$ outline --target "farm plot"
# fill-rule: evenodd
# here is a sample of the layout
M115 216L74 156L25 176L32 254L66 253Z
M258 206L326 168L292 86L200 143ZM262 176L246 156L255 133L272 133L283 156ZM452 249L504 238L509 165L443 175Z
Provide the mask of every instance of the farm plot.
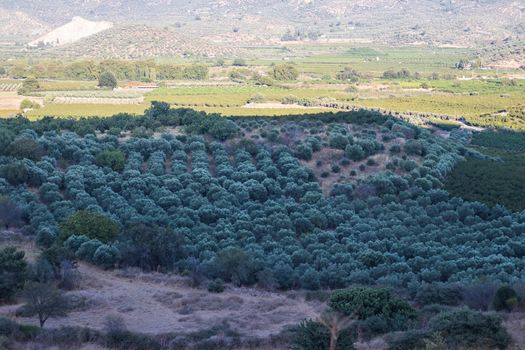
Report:
M101 90L99 91L56 91L39 93L38 95L42 96L53 103L60 104L98 104L105 105L103 104L116 105L139 104L144 103L144 97L142 92L138 91L119 91Z
M21 86L22 84L18 82L0 82L0 91L5 92L14 92L18 90Z

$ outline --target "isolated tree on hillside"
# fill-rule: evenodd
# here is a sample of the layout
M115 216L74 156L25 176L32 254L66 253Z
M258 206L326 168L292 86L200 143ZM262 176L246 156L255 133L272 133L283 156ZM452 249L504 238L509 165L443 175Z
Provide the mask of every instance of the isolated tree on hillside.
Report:
M117 80L115 76L112 72L108 71L104 71L99 77L98 87L105 87L109 88L114 89L116 88L118 84Z
M33 282L26 283L22 292L22 297L26 302L25 307L29 314L38 315L40 327L43 328L46 321L51 318L66 316L68 307L68 303L62 291L61 291L52 285L47 283Z

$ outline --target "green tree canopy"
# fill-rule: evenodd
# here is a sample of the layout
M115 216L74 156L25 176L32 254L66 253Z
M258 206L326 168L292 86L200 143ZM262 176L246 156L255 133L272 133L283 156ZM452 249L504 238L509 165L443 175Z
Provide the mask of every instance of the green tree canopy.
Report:
M115 222L104 215L84 210L80 210L70 216L60 227L60 238L64 241L73 235L84 235L92 239L97 239L105 243L113 241L117 236L119 232L119 227Z
M13 297L14 294L23 287L27 277L27 264L25 258L25 253L22 251L18 251L13 247L7 247L0 251L0 301L6 301Z
M113 73L109 71L104 71L106 72L101 73L99 77L98 84L99 87L104 87L113 89L117 87L118 83L116 78L114 74Z
M122 151L114 149L109 149L111 150L106 150L99 153L96 157L96 162L98 166L111 168L113 170L120 173L124 169L126 157Z
M272 76L275 80L286 81L292 81L297 79L299 75L299 71L296 68L296 67L291 64L282 64L278 65L275 65L272 70L271 74Z

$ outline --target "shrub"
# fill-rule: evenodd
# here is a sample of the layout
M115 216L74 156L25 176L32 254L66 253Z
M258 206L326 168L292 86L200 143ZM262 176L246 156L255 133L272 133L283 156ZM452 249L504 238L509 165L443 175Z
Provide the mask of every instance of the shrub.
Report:
M126 330L115 330L107 333L106 338L106 346L112 349L125 350L160 350L161 346L158 341L146 335L137 334Z
M247 66L247 62L243 59L241 58L238 58L234 59L234 60L232 64L234 66Z
M477 310L487 311L492 304L498 287L495 283L487 282L481 283L471 284L463 287L463 302L470 308Z
M262 103L266 102L267 99L266 98L264 95L258 93L258 94L255 95L251 97L248 101L248 103Z
M344 135L337 133L336 134L332 134L329 139L329 146L333 148L344 150L345 150L345 148L349 143L348 137Z
M81 235L72 235L64 242L64 246L69 249L73 252L75 252L79 249L82 244L90 240L87 236Z
M7 198L0 196L0 224L7 230L12 226L19 224L22 218L23 211L16 203Z
M79 258L86 261L92 262L94 257L95 252L104 244L98 240L94 239L92 239L80 245L79 249L75 252L75 255Z
M214 267L218 276L226 281L239 285L247 284L255 282L255 272L253 262L249 255L240 248L232 247L228 247L219 252L214 262Z
M341 167L339 165L335 164L334 163L331 167L332 172L335 173L339 173L341 171Z
M359 72L352 68L347 66L341 71L336 74L336 79L339 80L345 81L352 82L354 83L358 81L360 77L361 76Z
M209 282L207 288L209 292L216 293L220 293L224 292L225 289L224 282L222 279L218 278Z
M348 158L355 161L359 161L364 159L365 158L365 154L364 149L359 145L356 144L352 145L347 145L345 149L345 152Z
M405 152L409 155L416 155L423 156L425 153L425 148L422 143L421 141L417 140L408 140L404 146L404 148Z
M510 312L519 304L520 300L518 295L512 287L508 286L501 286L497 291L494 298L493 302L493 306L496 311L506 311Z
M18 91L19 96L20 95L27 95L39 90L41 88L37 79L33 77L29 77L23 81L22 86Z
M437 334L431 335L424 331L418 330L414 331L410 331L403 333L392 334L388 339L389 345L388 350L443 350L447 349L446 343L441 335Z
M292 347L293 350L324 350L329 349L330 341L330 332L325 326L318 322L311 320L305 320L294 331L295 335ZM337 343L337 350L354 350L352 333L349 329L340 333Z
M105 244L98 247L93 256L93 262L97 265L103 267L104 269L108 269L113 268L118 261L119 257L119 252L114 246L106 245Z
M422 306L431 304L452 305L458 305L462 300L462 292L461 288L455 285L428 284L420 287L415 297L415 300L417 304Z
M271 75L275 80L286 81L292 81L297 79L299 75L299 72L293 65L289 64L282 64L278 65L275 65L272 69Z
M14 141L10 144L7 151L9 155L21 159L29 159L35 161L40 159L45 153L41 145L36 141L32 139L26 138L22 138Z
M443 336L448 346L453 348L464 347L468 347L480 349L506 349L511 340L505 329L501 324L501 319L495 315L485 315L479 312L471 311L466 309L464 310L457 310L439 314L430 321L429 327L432 332L437 332Z
M25 258L25 253L22 251L18 251L13 247L8 247L0 250L0 301L6 301L12 298L16 292L22 288L28 277L27 264Z
M395 144L391 146L389 150L391 154L397 154L401 153L401 149L402 150L400 145L396 144Z
M306 160L311 160L313 152L312 153L312 148L307 144L302 144L298 146L296 154L299 159Z
M20 104L20 108L21 110L32 109L39 109L40 107L41 106L37 103L29 99L23 99Z

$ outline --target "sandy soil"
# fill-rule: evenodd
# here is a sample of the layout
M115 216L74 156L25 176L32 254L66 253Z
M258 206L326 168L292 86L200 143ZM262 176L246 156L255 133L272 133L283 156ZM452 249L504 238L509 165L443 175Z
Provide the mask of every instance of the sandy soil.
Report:
M150 334L158 334L170 332L191 332L207 328L227 321L233 329L244 335L262 337L278 333L287 325L296 324L306 318L315 318L325 307L319 303L288 298L285 294L281 294L246 288L228 288L223 294L213 294L206 291L188 287L186 280L180 277L159 274L131 273L103 271L83 263L78 266L82 281L80 289L69 294L86 298L87 306L85 310L72 312L67 317L48 320L46 327L53 328L67 325L103 329L107 315L116 315L122 317L128 329L132 331ZM14 315L16 308L21 305L0 306L0 314L10 317L21 323L36 324L36 318L21 318Z
M25 99L29 99L42 105L43 105L43 98L35 97L30 97L20 96L15 92L0 92L0 110L18 110L20 107L20 103Z

